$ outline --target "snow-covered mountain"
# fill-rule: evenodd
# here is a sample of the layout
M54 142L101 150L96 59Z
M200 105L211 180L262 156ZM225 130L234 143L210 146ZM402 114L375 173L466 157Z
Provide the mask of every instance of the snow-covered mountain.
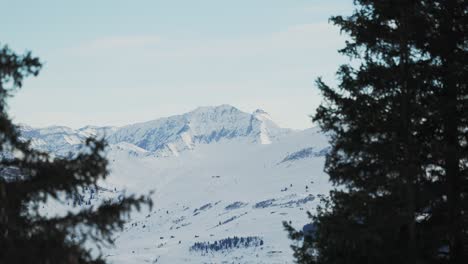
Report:
M273 122L268 113L259 109L250 115L230 105L221 105L214 107L200 107L188 113L122 127L104 127L88 126L75 130L67 127L57 126L36 129L26 126L22 127L24 138L32 140L33 146L40 149L63 154L67 151L75 151L74 146L81 144L85 138L90 136L101 137L106 137L109 143L116 144L123 142L129 143L148 151L158 156L177 156L180 152L193 149L197 144L209 144L213 142L233 140L264 144L269 144L292 132L292 130L281 128Z
M26 140L30 140L33 147L40 150L49 152L58 155L65 155L71 152L77 151L87 137L92 137L102 138L113 133L118 128L112 127L98 127L88 126L75 130L71 128L63 126L54 126L42 128L34 128L21 124L20 129L22 137Z
M315 209L319 196L327 194L330 187L327 176L322 172L324 157L328 149L326 138L314 128L301 131L280 128L264 110L258 110L250 114L228 105L212 107L200 107L189 113L121 127L87 127L76 130L64 127L51 127L38 129L22 126L22 135L37 148L59 155L65 155L69 152L78 151L84 139L89 136L105 137L110 144L107 156L111 165L111 174L106 181L101 183L102 189L93 191L76 201L83 206L89 206L112 197L117 198L123 191L141 193L155 191L153 196L155 207L152 212L135 213L123 232L116 239L116 248L106 250L109 260L116 263L291 263L292 256L287 235L282 227L282 221L290 221L299 228L308 222L306 211ZM44 213L52 213L57 210L50 205Z

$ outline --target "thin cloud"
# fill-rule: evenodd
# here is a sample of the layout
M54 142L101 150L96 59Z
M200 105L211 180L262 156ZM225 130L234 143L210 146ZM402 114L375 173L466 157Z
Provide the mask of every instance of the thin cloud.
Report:
M188 39L183 36L172 38L164 38L164 42L160 36L151 35L131 36L118 36L99 38L79 45L66 50L67 54L98 57L119 56L122 60L122 52L130 51L142 55L140 58L150 59L151 57L168 58L231 58L259 56L276 57L288 56L306 53L313 54L325 49L329 50L331 48L336 51L344 41L344 37L340 35L338 28L328 23L318 22L320 23L303 24L293 25L285 29L263 35L255 36L232 38L212 38Z
M163 57L180 57L184 58L201 57L210 58L217 57L221 58L228 57L275 56L288 56L292 53L314 52L331 48L335 50L344 42L344 38L340 33L338 28L328 23L321 23L301 24L293 25L283 30L258 36L230 38L178 39L166 39L164 43L153 49L148 49L144 51L146 56Z
M159 44L160 44L161 40L160 36L148 35L141 35L137 36L112 36L95 39L91 41L83 43L76 47L71 48L71 52L77 52L82 55L89 54L93 54L105 52L119 52L121 51L139 48L150 48Z

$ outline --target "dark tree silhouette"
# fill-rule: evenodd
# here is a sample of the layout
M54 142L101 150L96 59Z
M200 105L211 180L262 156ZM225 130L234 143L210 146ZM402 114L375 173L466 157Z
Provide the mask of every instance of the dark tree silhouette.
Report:
M0 198L0 263L10 264L33 263L105 263L105 259L85 247L85 242L95 243L99 247L113 244L113 232L121 230L132 209L140 210L140 205L153 205L147 196L127 196L117 202L105 203L97 207L89 207L68 212L62 216L45 217L39 211L40 206L51 200L64 201L80 195L85 188L96 189L98 180L105 179L108 174L107 167L108 163L103 152L106 146L104 141L90 138L86 142L86 149L70 158L52 157L45 153L32 149L29 142L21 140L19 129L11 121L6 111L7 107L6 100L18 89L22 87L23 79L29 75L37 76L41 68L41 61L29 53L18 55L6 46L0 48Z
M461 263L467 259L468 195L468 129L467 50L468 8L466 0L357 0L355 13L348 17L336 16L330 20L351 38L340 52L355 60L357 66L343 65L338 72L340 83L337 88L330 87L319 79L317 83L325 98L314 117L324 131L329 133L332 148L326 159L325 169L333 183L340 187L330 192L330 197L312 218L315 229L312 235L299 231L284 223L291 238L301 242L292 246L298 263Z
M264 242L262 238L255 236L240 237L234 236L235 237L230 237L219 240L212 242L197 242L192 245L189 250L192 251L196 251L204 253L208 253L208 252L212 253L222 251L220 252L236 249L243 248L256 247L260 247L264 245Z

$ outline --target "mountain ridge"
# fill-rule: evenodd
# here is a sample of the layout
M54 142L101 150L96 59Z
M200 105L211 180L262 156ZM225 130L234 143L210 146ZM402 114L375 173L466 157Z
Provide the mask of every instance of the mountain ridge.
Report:
M35 128L21 124L20 129L24 139L32 141L33 147L46 151L54 152L60 155L75 150L76 146L82 144L86 138L92 136L100 138L106 138L110 144L117 144L123 142L129 143L160 156L176 156L181 152L193 149L196 145L228 140L237 140L262 144L269 144L293 132L294 130L278 126L265 110L258 109L251 113L244 112L231 105L223 104L224 105L199 107L187 113L160 118L153 120L131 124L119 127L111 126L86 126L76 129L58 125L40 128Z

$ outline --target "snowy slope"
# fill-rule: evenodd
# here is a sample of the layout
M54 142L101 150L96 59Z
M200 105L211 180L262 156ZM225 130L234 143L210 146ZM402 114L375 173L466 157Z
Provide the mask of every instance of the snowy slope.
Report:
M251 114L245 113L231 106L224 105L215 107L202 107L185 114L118 128L90 128L75 130L59 127L40 129L23 127L23 137L41 143L36 146L61 154L67 149L72 151L88 134L105 135L111 144L108 153L111 166L111 174L106 182L100 184L104 191L94 192L83 199L83 206L98 202L100 195L107 198L116 197L124 191L128 193L145 193L153 190L155 207L152 212L135 213L123 232L116 239L116 248L105 250L109 260L114 263L292 263L292 254L286 234L282 227L282 221L292 221L294 226L301 228L307 221L306 210L314 210L320 195L326 195L330 187L326 176L322 171L327 145L325 137L314 129L295 131L278 127L265 111L258 110ZM262 243L217 250L195 250L190 248L196 243L222 241L234 237L258 237ZM52 212L56 208L48 208Z

